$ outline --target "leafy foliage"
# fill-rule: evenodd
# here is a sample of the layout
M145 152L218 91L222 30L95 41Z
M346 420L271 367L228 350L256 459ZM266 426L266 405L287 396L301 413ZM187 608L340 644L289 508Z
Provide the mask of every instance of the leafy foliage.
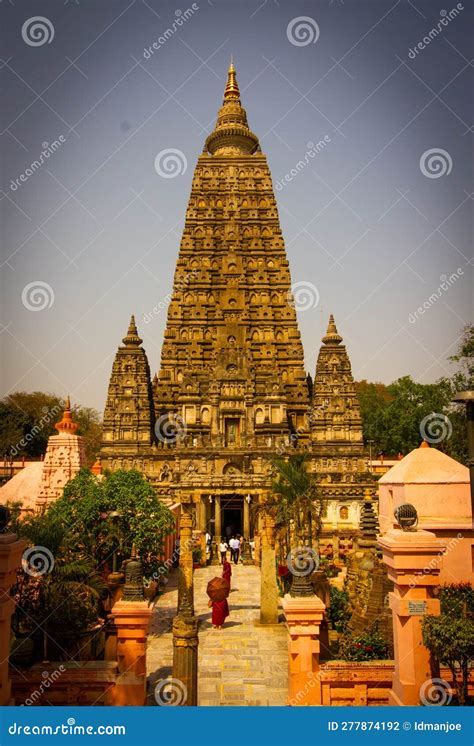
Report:
M77 636L92 628L100 622L101 607L100 601L107 593L106 585L96 570L94 559L70 548L66 540L66 530L53 520L47 512L28 517L20 523L22 537L29 539L31 546L50 551L54 562L48 562L44 574L33 575L24 568L19 571L14 591L16 607L12 624L15 633L21 636L42 634L42 659L47 660L51 658L67 659L80 652L80 641Z
M152 576L162 564L160 560L165 536L174 531L175 521L173 514L158 498L151 484L136 470L119 470L99 479L84 468L65 487L63 495L49 509L48 513L68 534L68 542L71 547L78 547L91 556L101 565L110 564L115 555L119 564L130 556L133 542L136 547L147 576Z
M312 546L314 538L318 536L321 528L321 521L324 511L324 505L318 493L318 487L312 476L307 470L307 454L299 454L288 457L288 461L281 457L274 457L271 463L274 471L274 477L271 496L258 508L271 516L274 522L275 530L280 533L287 551L299 544L303 545Z
M341 638L339 648L339 653L342 658L348 661L359 661L382 660L387 658L389 653L388 647L379 630L376 622L372 627L361 635L356 635L346 634Z
M339 632L343 632L351 616L348 605L349 599L348 593L335 587L331 586L330 589L330 604L328 610L328 618L333 628Z
M422 623L423 642L437 661L448 666L452 674L454 687L457 692L459 705L467 705L468 695L468 682L470 661L474 658L474 590L470 584L466 583L443 585L439 593L441 605L441 614L437 616L428 615L423 618Z

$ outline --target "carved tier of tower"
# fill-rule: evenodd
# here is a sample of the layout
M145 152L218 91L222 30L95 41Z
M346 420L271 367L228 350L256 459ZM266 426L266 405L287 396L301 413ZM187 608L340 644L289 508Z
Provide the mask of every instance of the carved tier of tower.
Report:
M267 160L260 150L258 139L248 128L246 113L241 104L234 68L231 63L222 107L219 112L215 128L208 138L195 170L174 282L174 292L169 308L158 381L154 389L155 411L163 417L170 411L184 418L189 439L198 437L230 445L251 445L257 439L282 435L303 426L307 407L307 393L303 363L303 352L294 309L291 304L291 280Z

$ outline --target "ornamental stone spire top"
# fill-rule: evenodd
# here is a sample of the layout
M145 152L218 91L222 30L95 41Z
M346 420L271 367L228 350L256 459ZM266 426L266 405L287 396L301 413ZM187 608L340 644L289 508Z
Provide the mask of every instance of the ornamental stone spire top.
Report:
M248 127L246 112L240 101L240 94L234 65L231 60L228 72L227 84L224 93L223 105L219 111L214 131L208 137L205 144L205 151L213 155L225 156L234 155L247 155L252 154L259 149L259 142L257 137Z
M342 337L338 333L332 313L329 318L329 321L327 330L326 335L322 338L322 342L327 345L339 345L342 341Z
M73 422L71 412L70 398L71 397L67 396L63 416L60 422L56 423L55 427L61 435L61 433L72 435L74 435L79 427L77 423Z
M137 347L141 345L143 341L139 336L138 333L134 315L132 315L128 329L127 334L122 341L126 347Z

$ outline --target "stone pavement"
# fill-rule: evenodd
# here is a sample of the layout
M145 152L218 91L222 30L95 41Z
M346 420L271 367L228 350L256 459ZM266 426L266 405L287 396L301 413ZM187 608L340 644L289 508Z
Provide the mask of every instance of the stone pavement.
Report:
M202 706L216 706L285 705L287 694L287 634L285 624L259 627L260 569L254 566L233 565L232 587L229 598L230 616L222 630L213 630L211 622L211 611L207 606L206 586L209 580L220 573L220 567L212 566L196 570L194 576L195 612L199 620L198 704ZM171 575L166 591L157 602L150 627L147 654L147 664L150 695L148 704L155 705L153 693L155 682L172 675L172 646L171 621L176 612L177 592L177 572Z

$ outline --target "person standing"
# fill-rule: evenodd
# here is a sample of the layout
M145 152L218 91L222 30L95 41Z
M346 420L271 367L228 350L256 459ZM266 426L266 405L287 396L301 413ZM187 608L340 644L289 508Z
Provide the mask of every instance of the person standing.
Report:
M240 538L235 537L234 539L233 550L233 555L234 563L238 565L240 550L241 543L239 539Z
M222 576L229 584L229 590L230 590L232 571L231 564L226 559L223 564L223 569Z
M217 601L209 600L208 604L209 608L212 608L212 623L215 629L221 629L224 623L227 616L229 616L229 610L227 598L223 600Z
M235 539L235 538L236 537L232 536L229 541L230 555L230 561L232 562L234 557Z
M223 537L221 540L219 546L219 550L221 557L221 565L222 563L223 565L227 558L227 554L228 546Z

